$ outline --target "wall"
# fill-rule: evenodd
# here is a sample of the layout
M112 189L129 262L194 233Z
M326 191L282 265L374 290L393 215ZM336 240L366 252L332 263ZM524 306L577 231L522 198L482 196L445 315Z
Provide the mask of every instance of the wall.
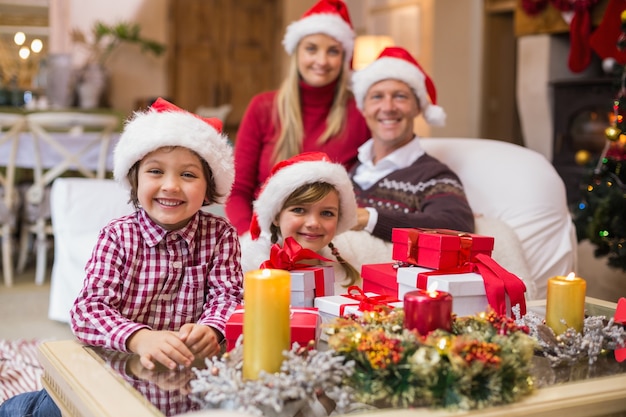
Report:
M524 36L518 38L517 80L517 91L516 96L520 115L520 119L525 145L545 156L548 160L552 162L553 132L552 112L553 113L550 83L557 80L584 78L600 74L598 65L591 65L584 71L576 74L571 72L567 66L569 51L569 41L567 35L553 35L541 34Z
M50 0L50 22L52 28L50 36L51 52L74 52L74 64L77 69L84 62L85 55L71 42L69 33L75 27L89 33L95 21L100 20L106 23L117 23L121 21L135 22L141 25L141 36L165 43L167 39L166 25L167 19L167 0ZM167 95L166 56L157 57L141 53L136 45L122 44L111 56L107 64L111 77L110 103L113 108L129 113L134 109L137 99Z
M421 42L418 59L435 82L438 93L438 102L448 113L447 127L431 128L420 120L415 129L422 136L462 136L477 137L479 133L482 47L482 0L409 0L401 4L411 3L420 5L422 21L414 23L419 26ZM96 19L111 23L122 20L137 21L142 27L142 35L163 42L167 41L167 0L51 0L51 48L56 52L70 52L74 50L69 39L69 28L89 29ZM111 104L114 108L127 112L133 110L136 99L167 94L166 57L157 58L139 53L133 46L124 45L111 57L110 68L112 76ZM393 4L395 0L347 0L355 28L361 34L367 33L368 5ZM299 18L317 0L283 0L284 22L291 22ZM77 57L76 66L81 63ZM288 57L284 54L284 64Z

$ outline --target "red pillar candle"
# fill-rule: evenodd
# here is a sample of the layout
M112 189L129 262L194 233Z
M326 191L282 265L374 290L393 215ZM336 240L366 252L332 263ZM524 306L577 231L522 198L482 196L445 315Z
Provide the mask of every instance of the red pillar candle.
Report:
M451 331L452 321L452 303L453 297L447 292L432 290L417 290L408 292L404 296L404 310L405 314L404 327L411 330L417 330L420 334L425 336L433 330L440 329Z

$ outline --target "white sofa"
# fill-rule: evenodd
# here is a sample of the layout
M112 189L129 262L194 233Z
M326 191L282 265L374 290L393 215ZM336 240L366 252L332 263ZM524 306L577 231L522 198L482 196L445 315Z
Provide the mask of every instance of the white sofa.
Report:
M550 162L542 155L525 147L497 140L466 138L426 138L421 143L426 152L445 163L457 173L463 183L467 197L476 217L476 233L495 237L495 246L492 256L498 263L525 281L527 288L526 299L545 298L548 278L557 275L563 275L576 270L577 245L575 229L567 206L565 188L562 180ZM358 269L364 263L376 263L389 262L391 255L391 244L378 239L368 238L369 233L349 231L334 239L334 243L344 257Z
M433 138L421 140L427 152L445 163L457 173L463 182L470 205L476 215L476 233L495 237L494 259L526 282L528 299L545 298L548 277L576 271L577 245L574 226L567 206L564 184L550 162L542 155L525 147L494 140L465 138ZM85 265L90 255L99 231L109 220L132 211L132 207L127 204L128 192L112 180L98 180L79 178L59 178L54 182L52 190L52 220L55 242L55 250L52 274L49 317L54 320L69 321L68 312L83 282ZM364 232L347 232L333 241L347 260L362 259L354 264L358 269L362 263L391 262L391 244L380 241L378 245L367 246L359 234ZM210 206L208 210L223 216L222 206Z

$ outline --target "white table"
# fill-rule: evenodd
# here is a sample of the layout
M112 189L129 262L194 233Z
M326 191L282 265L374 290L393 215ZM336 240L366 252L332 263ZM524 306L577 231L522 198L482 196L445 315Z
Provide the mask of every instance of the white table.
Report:
M34 142L31 132L22 132L20 136L16 160L16 167L32 169L35 165L34 154ZM56 134L55 137L61 144L69 150L78 150L82 148L85 142L97 134L85 132L79 135L61 134ZM50 168L61 162L63 158L44 141L39 141L42 148L42 163L45 168ZM97 169L99 147L95 147L88 151L83 160L86 167L95 170ZM107 160L107 170L112 172L113 166L113 151L119 139L120 133L113 133ZM0 166L7 166L10 152L10 143L0 144Z

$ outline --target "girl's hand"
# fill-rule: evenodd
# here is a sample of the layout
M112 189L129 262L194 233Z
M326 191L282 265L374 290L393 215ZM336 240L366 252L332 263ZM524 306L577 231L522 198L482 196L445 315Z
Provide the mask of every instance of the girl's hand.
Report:
M174 369L179 365L186 367L190 367L194 360L194 355L179 336L178 333L170 331L155 331L147 329L142 329L132 334L127 343L129 351L139 354L141 364L146 368L150 370L155 369L155 362L160 363L168 369Z
M208 326L199 324L188 323L182 326L178 334L180 338L194 355L196 360L214 356L220 354L220 346L217 333L214 329Z

